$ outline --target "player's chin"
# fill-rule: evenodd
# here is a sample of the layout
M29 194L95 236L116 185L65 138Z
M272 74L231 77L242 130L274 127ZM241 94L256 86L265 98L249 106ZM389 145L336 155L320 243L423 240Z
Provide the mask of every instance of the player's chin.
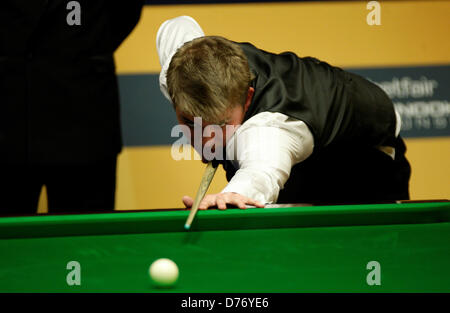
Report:
M213 159L209 159L202 157L202 163L207 164L208 164L208 163L213 161Z
M207 164L211 162L213 163L211 164L215 167L219 166L219 165L224 163L224 161L220 161L215 159L210 160L204 159L202 159L202 163Z

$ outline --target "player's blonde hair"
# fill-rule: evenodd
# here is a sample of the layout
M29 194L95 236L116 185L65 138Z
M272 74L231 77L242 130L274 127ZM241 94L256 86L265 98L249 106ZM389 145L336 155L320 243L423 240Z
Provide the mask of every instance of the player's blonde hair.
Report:
M236 106L245 104L247 93L252 77L246 56L238 45L222 37L216 36L205 36L193 40L183 45L176 53L172 59L167 72L167 79L168 91L173 103L181 112L196 117L200 117L208 122L218 124L224 123L226 111Z

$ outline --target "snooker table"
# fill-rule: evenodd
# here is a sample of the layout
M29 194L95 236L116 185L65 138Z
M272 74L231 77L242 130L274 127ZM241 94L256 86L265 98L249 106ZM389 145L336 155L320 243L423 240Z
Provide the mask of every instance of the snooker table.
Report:
M114 211L94 214L52 214L36 216L13 216L0 218L0 292L142 292L219 293L386 292L450 292L450 202L444 201L415 203L407 202L355 205L286 205L257 208L198 211L190 231L183 230L189 210ZM170 289L159 289L153 286L148 275L148 268L153 261L163 256L176 262L180 271L178 283ZM65 268L71 260L80 263L80 285L69 286L66 281L69 270ZM366 279L371 270L366 267L371 260L379 263L380 285L369 285Z

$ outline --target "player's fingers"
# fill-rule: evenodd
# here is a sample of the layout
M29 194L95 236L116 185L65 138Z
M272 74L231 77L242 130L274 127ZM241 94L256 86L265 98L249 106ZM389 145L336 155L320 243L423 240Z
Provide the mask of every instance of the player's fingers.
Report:
M182 200L184 204L187 207L185 208L189 208L192 207L193 203L194 202L192 198L188 196L183 196Z
M218 197L216 203L217 201L217 205L218 209L222 210L226 210L227 208L225 199L221 198L223 197Z
M208 195L203 198L203 199L200 203L198 209L201 210L206 210L210 207L215 205L215 201L213 196L209 195Z
M244 206L245 208L245 203L240 199L244 199L245 197L239 194L235 193L225 193L220 196L225 200L226 203L234 205L240 208L242 208L238 202L241 202Z
M255 206L261 208L265 207L263 206L265 205L260 202L249 198L247 198L246 203L246 204Z
M208 208L208 206L206 202L202 201L201 201L198 208L200 210L207 210Z
M246 209L246 207L245 203L242 199L242 197L237 197L233 199L233 204L235 204L238 208L242 209Z

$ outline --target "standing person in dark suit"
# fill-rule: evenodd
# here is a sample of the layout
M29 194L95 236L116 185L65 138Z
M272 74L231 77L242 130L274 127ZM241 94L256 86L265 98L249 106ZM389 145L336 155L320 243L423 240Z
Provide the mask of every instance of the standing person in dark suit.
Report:
M64 0L1 0L0 5L0 213L30 214L36 212L40 191L43 185L47 186L49 210L83 211L110 210L114 208L116 177L116 161L122 146L120 126L118 88L113 53L134 28L139 21L143 0L125 1L87 0L74 1Z

